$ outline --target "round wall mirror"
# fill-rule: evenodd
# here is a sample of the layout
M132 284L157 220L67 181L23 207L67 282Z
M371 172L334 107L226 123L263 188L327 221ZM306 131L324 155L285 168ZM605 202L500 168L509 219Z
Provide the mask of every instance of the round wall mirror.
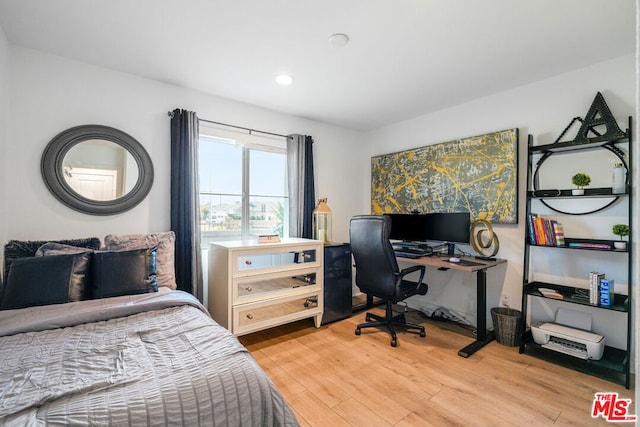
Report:
M55 136L48 144L42 156L41 171L45 183L53 195L67 206L80 212L98 215L107 215L119 213L129 210L141 202L150 191L153 181L153 167L150 157L142 145L131 136L117 129L100 125L84 125L68 129Z

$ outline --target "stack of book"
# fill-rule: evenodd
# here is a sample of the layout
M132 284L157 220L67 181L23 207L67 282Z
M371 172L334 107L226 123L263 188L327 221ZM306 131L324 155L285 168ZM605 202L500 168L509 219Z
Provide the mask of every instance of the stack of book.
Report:
M257 239L258 243L279 243L281 240L278 234L271 234L269 235L259 235Z
M538 291L545 297L555 299L564 299L564 294L558 290L546 288L538 288Z
M590 304L599 305L605 307L612 307L614 300L614 279L606 279L604 273L594 272L589 272L589 286Z
M533 213L529 213L527 216L527 224L530 244L544 246L565 246L564 230L561 224L555 220L543 217Z

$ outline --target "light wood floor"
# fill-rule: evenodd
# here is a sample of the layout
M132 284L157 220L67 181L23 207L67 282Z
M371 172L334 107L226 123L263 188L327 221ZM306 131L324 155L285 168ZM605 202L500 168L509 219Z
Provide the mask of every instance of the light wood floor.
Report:
M427 338L407 333L398 333L399 346L393 349L389 344L389 334L376 329L363 330L361 337L354 334L355 325L364 321L365 313L315 329L310 319L240 337L240 341L247 347L289 402L302 426L523 426L569 426L608 425L602 418L592 419L590 413L595 392L618 392L621 397L634 399L633 392L619 385L552 364L531 356L519 354L517 349L500 345L495 341L467 359L457 356L457 351L471 341L469 337L449 330L441 323L421 320L427 328ZM634 400L631 414L635 414L636 405ZM380 308L372 312L383 313Z

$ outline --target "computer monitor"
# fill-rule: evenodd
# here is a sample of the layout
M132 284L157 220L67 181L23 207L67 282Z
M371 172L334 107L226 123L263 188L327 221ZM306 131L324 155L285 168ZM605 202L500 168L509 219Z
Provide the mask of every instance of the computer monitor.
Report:
M427 229L425 233L429 241L438 241L446 243L448 246L447 254L454 255L455 249L455 243L470 244L470 232L471 220L469 212L456 212L454 213L434 213L426 214L427 219L425 222Z
M407 242L425 242L427 239L426 233L427 227L425 215L415 214L392 214L384 214L391 218L390 240L399 240Z
M402 214L384 214L390 217L392 221L390 235L390 240L400 240L410 242L422 242L433 241L447 243L447 254L454 255L456 243L466 244L470 244L470 230L471 220L469 212L457 212L455 213Z

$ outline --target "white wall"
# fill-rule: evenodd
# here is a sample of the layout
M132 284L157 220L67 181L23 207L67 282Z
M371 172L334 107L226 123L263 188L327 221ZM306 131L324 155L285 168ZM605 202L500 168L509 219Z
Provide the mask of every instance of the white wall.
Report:
M523 270L523 255L527 145L527 134L534 134L536 144L552 143L574 116L585 116L597 92L602 92L607 103L622 129L626 129L628 116L636 116L636 77L635 56L629 55L515 89L386 127L366 134L368 157L510 128L519 128L520 141L519 160L519 223L515 225L494 225L500 240L499 257L508 259L507 266L489 270L488 307L499 305L501 295L506 295L513 307L520 308ZM475 278L468 273L429 271L430 291L425 297L413 297L409 305L416 308L443 306L470 320L475 319ZM611 223L627 221L624 215L627 205L622 204L599 215L581 218L577 221L586 221L595 233L603 239L614 239L610 231ZM370 161L362 174L365 185L362 195L362 211L370 211ZM554 257L548 264L553 270L566 274L563 270L571 261L558 251L545 257ZM617 265L600 264L591 257L596 267L613 275L618 274ZM612 333L615 343L620 344L620 334L615 331L599 331ZM605 161L602 167L609 177L610 164ZM589 269L583 265L578 275L588 275ZM571 232L573 218L563 220ZM571 188L570 183L558 183L559 188ZM570 168L583 166L571 164ZM576 231L580 226L572 226Z
M5 170L8 164L5 148L7 141L7 126L9 122L7 118L9 111L9 72L10 68L9 63L9 44L1 27L0 28L0 170ZM0 242L5 242L7 238L6 212L8 203L6 194L7 182L7 178L3 176L0 180ZM3 265L3 254L0 250L0 266Z
M169 210L170 186L170 139L168 111L178 107L196 111L199 117L282 134L299 133L314 136L317 196L326 196L334 213L334 236L336 240L348 241L348 219L360 208L353 195L362 192L364 176L360 172L367 159L358 152L362 133L323 124L150 80L23 48L10 46L11 79L10 92L12 110L8 127L6 158L0 181L9 183L6 198L11 208L7 213L7 232L4 239L54 239L93 236L103 238L106 234L140 233L167 230L170 224ZM40 172L40 160L43 150L52 137L64 129L81 124L101 124L121 129L134 137L146 148L154 164L155 178L152 190L145 200L131 211L113 216L90 216L71 210L57 201L45 187Z

